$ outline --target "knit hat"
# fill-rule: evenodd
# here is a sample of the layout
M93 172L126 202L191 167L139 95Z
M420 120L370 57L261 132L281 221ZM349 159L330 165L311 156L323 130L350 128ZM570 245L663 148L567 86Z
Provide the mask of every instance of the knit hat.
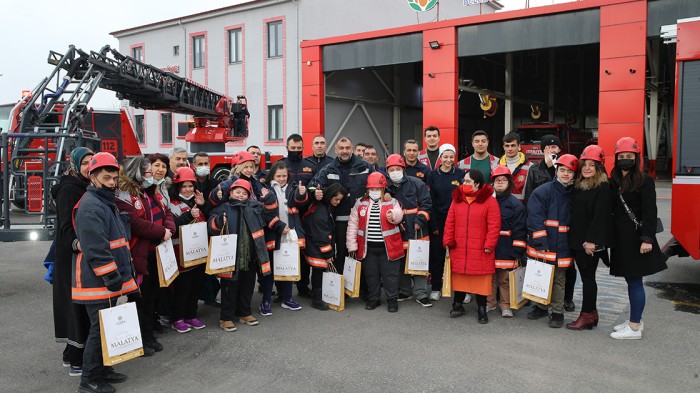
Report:
M559 147L561 149L563 149L562 144L559 138L554 135L548 134L541 137L541 150L545 150L543 149L548 146L555 145Z
M446 143L444 144L442 144L439 148L439 156L437 157L441 157L444 152L450 150L456 154L456 149L452 144Z

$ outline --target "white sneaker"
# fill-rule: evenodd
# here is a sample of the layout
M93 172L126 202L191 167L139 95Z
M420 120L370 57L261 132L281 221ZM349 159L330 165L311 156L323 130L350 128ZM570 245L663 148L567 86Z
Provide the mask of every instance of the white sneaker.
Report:
M429 296L430 300L437 301L439 300L441 296L441 292L439 291L431 291L430 295Z
M487 306L486 311L489 312L493 311L497 309L497 306L495 306L491 307Z
M511 309L510 309L507 308L502 310L502 317L507 318L511 318L513 317L513 313Z
M627 327L630 321L628 320L627 319L624 323L614 326L613 329L616 332L623 330L626 326ZM639 327L639 331L643 332L644 328L644 323L642 320Z
M472 301L472 297L470 293L467 293L466 292L464 301L461 303L465 304L470 303Z
M610 337L616 339L642 339L642 333L641 329L636 331L634 331L628 324L621 330L617 331L610 334Z

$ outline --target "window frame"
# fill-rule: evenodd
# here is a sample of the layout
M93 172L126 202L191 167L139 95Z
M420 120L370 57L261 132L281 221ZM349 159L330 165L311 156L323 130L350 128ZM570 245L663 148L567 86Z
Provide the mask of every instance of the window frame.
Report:
M145 113L143 114L134 114L134 134L137 141L140 146L146 144L145 121ZM139 140L139 127L140 129L141 138Z
M173 114L169 112L160 112L159 117L160 131L159 129L160 137L160 145L171 145L174 143L173 130ZM165 128L166 122L166 118L169 123L169 130ZM166 141L164 137L165 135L169 135L169 141Z
M243 33L242 28L234 28L228 30L228 49L229 53L228 64L237 64L242 63L243 59L242 41ZM234 55L236 55L234 60Z
M283 105L268 105L268 120L267 141L272 142L282 142L284 139L284 109ZM274 130L274 135L273 132L273 127L275 127Z
M192 36L192 65L193 69L202 69L206 67L205 63L206 55L206 37L205 33L200 35ZM200 44L196 45L199 40ZM197 51L199 47L199 52Z
M267 22L267 58L270 59L276 58L280 58L284 56L284 47L283 20L275 20L273 21ZM273 53L273 43L275 51ZM274 34L272 34L274 29Z

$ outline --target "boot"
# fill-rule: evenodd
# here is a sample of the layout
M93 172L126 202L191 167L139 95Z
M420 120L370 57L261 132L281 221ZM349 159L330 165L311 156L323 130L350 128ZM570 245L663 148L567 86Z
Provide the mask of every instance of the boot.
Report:
M322 290L318 288L314 289L313 290L313 296L312 307L319 310L324 311L329 309L327 305L322 299Z
M488 323L487 308L485 305L480 305L477 307L478 315L478 323L480 324L484 324Z
M566 328L572 330L581 330L585 329L590 330L594 327L594 313L581 312L578 318L574 321L566 325Z
M549 326L549 327L554 328L561 328L563 325L564 320L564 316L563 313L554 313L554 312L550 315Z
M599 315L597 309L591 313L592 315L593 322L593 326L597 326L598 324L599 319Z

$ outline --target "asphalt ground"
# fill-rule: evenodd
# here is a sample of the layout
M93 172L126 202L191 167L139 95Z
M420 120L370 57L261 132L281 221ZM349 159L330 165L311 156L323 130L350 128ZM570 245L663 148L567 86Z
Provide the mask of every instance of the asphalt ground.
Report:
M260 317L260 326L250 327L237 323L238 332L226 333L218 328L218 308L200 304L200 317L208 326L203 330L180 334L170 330L159 338L166 349L149 358L140 358L115 366L130 379L116 386L119 392L225 391L342 392L448 391L487 392L599 392L622 391L653 392L700 392L700 341L697 292L685 297L679 291L668 293L668 287L695 288L700 282L700 261L672 258L667 271L645 278L645 282L663 283L666 290L647 287L644 339L636 341L618 341L608 337L613 325L629 318L625 280L609 276L603 264L599 270L599 310L602 318L597 329L581 332L548 328L546 320L530 321L524 317L529 307L516 313L516 318L506 319L491 311L488 325L477 325L475 303L466 304L467 315L454 319L449 318L450 300L442 299L427 309L412 301L402 302L398 313L388 314L385 301L375 311L366 311L360 299L347 300L345 312L312 310L307 299L298 299L304 308L296 313L274 305L272 317ZM80 378L70 377L61 364L62 345L54 342L50 284L42 280L45 270L42 264L49 242L0 243L0 392L75 392ZM658 183L659 215L670 228L670 183ZM258 307L261 296L256 292L252 306ZM567 322L578 316L578 312L566 313ZM580 307L580 282L574 299ZM662 244L671 235L664 233L658 236Z

